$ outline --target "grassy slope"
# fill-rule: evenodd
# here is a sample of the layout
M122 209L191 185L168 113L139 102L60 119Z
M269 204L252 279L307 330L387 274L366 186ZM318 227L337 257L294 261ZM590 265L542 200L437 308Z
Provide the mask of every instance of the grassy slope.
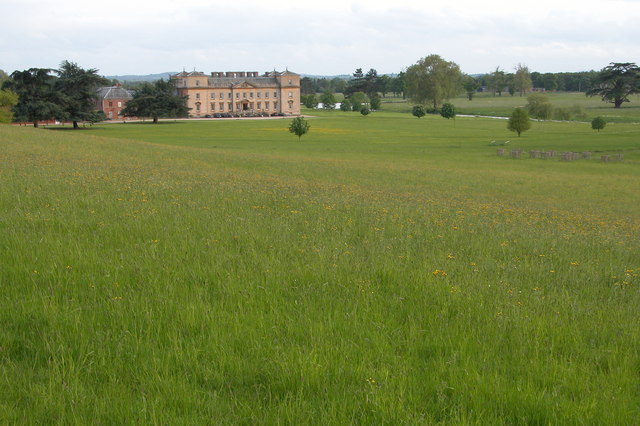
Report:
M4 291L0 300L0 421L152 422L289 423L544 423L573 422L624 424L638 416L640 264L637 127L618 123L599 135L581 124L537 124L517 142L498 120L459 119L454 123L430 117L421 120L390 114L363 116L336 113L312 120L312 131L300 142L285 131L289 121L221 121L147 125L108 125L80 133L0 127L0 285ZM618 164L503 159L496 156L488 141L509 139L524 149L625 151L627 162Z

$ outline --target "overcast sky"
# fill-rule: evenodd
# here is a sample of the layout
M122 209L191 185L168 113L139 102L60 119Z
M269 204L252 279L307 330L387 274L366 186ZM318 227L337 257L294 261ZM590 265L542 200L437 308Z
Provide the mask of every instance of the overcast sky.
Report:
M432 53L460 64L462 71L470 74L490 72L497 67L510 72L520 62L532 71L549 72L599 70L611 62L640 62L640 0L577 1L571 0L501 1L487 0L471 1L369 0L365 1L333 0L287 2L271 0L227 0L220 2L213 0L113 0L102 2L87 0L61 0L50 2L39 0L0 0L0 69L10 72L35 67L57 68L63 60L75 62L84 68L98 68L101 75L147 74L195 69L203 72L235 70L260 71L288 69L298 73L324 75L351 74L356 68L375 69L380 73L395 73Z

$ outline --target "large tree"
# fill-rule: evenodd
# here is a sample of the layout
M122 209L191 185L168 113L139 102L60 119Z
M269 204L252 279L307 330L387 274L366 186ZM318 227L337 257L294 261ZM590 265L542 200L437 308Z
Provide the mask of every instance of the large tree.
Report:
M473 97L480 85L479 81L475 78L469 75L465 74L463 77L463 84L462 82L463 87L466 92L468 100L472 101Z
M32 68L22 71L15 71L11 74L11 78L3 83L2 88L11 90L17 94L19 99L18 103L12 107L13 114L16 120L26 122L32 122L34 127L38 127L39 121L53 119L61 115L60 100L58 94L54 89L54 85L56 77L51 74L52 70L43 68Z
M459 67L456 63L447 61L442 58L438 55L429 55L407 69L405 75L405 90L412 101L419 104L425 104L430 103L435 110L443 102L455 96L462 91L462 74Z
M187 98L176 94L175 84L172 80L166 81L161 79L151 83L144 83L135 93L132 99L128 101L121 113L126 116L147 117L153 117L153 123L158 123L159 117L187 117L189 109L186 105Z
M488 83L489 89L493 91L494 97L497 92L500 97L505 88L506 84L506 76L504 71L500 70L497 66L495 71L488 75Z
M520 138L521 133L531 128L531 124L530 119L528 114L526 110L521 108L515 108L511 116L508 120L507 126L508 130L516 132Z
M532 82L531 75L527 66L522 64L518 64L515 68L515 73L513 79L514 89L519 92L520 96L524 96L527 92L531 90L532 86Z
M602 69L593 80L591 85L591 89L587 91L587 96L600 96L604 102L614 103L614 108L620 108L623 102L629 102L628 96L632 94L640 93L640 68L634 63L610 63L610 65Z
M73 122L73 128L78 129L78 121L95 121L97 114L95 104L97 97L97 89L101 86L109 84L109 80L98 75L98 69L83 69L76 64L65 60L57 71L58 78L55 84L55 88L59 95L61 101L62 113L62 118Z

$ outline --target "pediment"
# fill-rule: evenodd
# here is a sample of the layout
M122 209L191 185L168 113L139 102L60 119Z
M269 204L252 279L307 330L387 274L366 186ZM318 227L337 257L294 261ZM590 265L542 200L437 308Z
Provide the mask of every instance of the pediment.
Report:
M233 88L236 89L252 89L257 87L245 81L242 82L238 83L233 85Z

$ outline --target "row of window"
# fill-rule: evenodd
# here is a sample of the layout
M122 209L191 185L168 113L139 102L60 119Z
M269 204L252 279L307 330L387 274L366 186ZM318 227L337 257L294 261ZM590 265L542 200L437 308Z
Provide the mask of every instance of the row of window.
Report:
M248 92L248 99L254 99L254 92ZM218 95L219 99L225 99L224 93L219 93ZM242 92L242 99L247 99L247 92ZM264 98L269 98L270 92L264 92ZM211 93L210 95L211 99L216 99L216 93ZM227 96L228 99L232 99L232 93L228 91ZM236 99L240 99L240 93L236 91L235 96ZM257 98L261 98L262 94L261 92L258 92L255 94ZM273 94L273 98L278 98L278 93L274 91ZM196 99L200 99L200 92L195 94ZM289 92L288 96L293 98L293 93Z
M234 111L232 102L224 103L226 102L220 102L217 104L212 101L210 105L212 113L216 111L216 106L218 107L217 112L224 112L226 107L228 112ZM242 103L237 102L235 111L242 111L243 107ZM266 101L268 102L264 102L264 110L270 110L271 102ZM256 102L256 110L262 110L262 102ZM196 111L199 112L201 111L201 105L198 101L195 106L196 106ZM276 110L278 102L274 101L273 104L273 109ZM252 110L255 109L252 102L248 107ZM293 106L290 104L290 109Z

